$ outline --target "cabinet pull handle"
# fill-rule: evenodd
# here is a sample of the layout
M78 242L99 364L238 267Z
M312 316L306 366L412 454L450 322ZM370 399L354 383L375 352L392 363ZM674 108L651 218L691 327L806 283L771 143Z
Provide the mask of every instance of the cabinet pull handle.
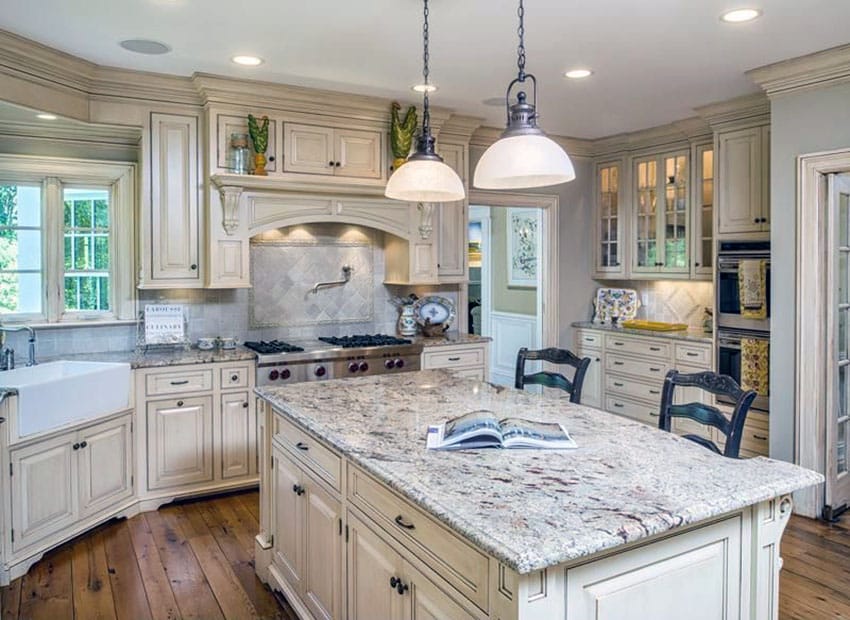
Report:
M657 352L661 350L660 347L649 347L650 351Z
M660 393L658 390L654 390L650 389L649 392L650 394L657 395Z
M460 361L461 358L459 357L451 357L447 359L449 360L448 361L456 362L454 361Z
M401 527L406 529L411 530L415 529L415 525L404 520L403 515L398 515L395 519L395 523Z
M697 357L700 355L694 352L686 352L686 355L690 357Z
M619 408L623 408L623 404L621 403L615 402L613 403L614 407Z
M184 405L184 401L180 400L176 402L177 407L182 407Z
M309 450L309 446L305 443L300 441L296 443L296 448L303 451L307 451Z
M305 491L303 486L296 484L294 485L293 486L293 492L294 492L299 496L303 495Z
M587 342L594 342L595 340L595 339L590 337L586 337L583 339Z
M624 344L623 342L617 341L613 341L613 344L616 346L623 346Z
M182 380L180 381L171 381L170 383L172 386L185 385L189 383L189 380Z
M660 414L657 412L649 412L649 415L652 417L659 417Z
M621 366L624 365L624 362L618 361L614 361L613 364L617 366Z
M617 382L613 382L614 386L619 387L623 387L623 383Z
M759 440L763 441L767 441L769 439L766 436L753 434L753 438Z
M662 370L659 368L651 367L648 369L652 372L659 372Z

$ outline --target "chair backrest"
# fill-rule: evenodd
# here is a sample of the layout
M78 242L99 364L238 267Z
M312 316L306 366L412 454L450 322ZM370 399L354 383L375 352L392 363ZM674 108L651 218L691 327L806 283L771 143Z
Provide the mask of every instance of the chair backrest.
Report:
M530 350L526 348L520 348L517 358L515 387L523 390L525 385L534 384L563 390L570 394L570 401L574 403L580 403L582 387L585 375L590 364L590 358L580 358L567 350L555 348L548 348L540 350ZM563 374L545 371L525 375L525 363L530 360L534 362L538 360L561 365L568 365L575 368L572 380L567 379Z
M712 441L697 435L684 435L689 439L727 457L738 458L744 426L748 412L757 394L754 390L744 391L732 377L708 371L690 374L679 373L676 369L667 373L663 387L659 420L659 428L670 432L673 418L687 418L702 424L716 428L726 436L723 452ZM699 402L674 404L674 390L678 387L692 387L701 389L715 395L722 395L733 400L735 404L731 419L715 407Z

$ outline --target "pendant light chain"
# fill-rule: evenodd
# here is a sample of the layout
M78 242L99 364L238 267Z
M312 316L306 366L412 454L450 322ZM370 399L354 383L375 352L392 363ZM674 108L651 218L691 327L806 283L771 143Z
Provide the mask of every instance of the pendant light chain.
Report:
M525 51L524 36L525 32L524 25L524 5L523 0L519 0L519 4L517 12L519 19L519 24L517 32L519 38L519 42L517 50L518 56L517 62L518 70L518 79L522 83L525 79L526 49Z
M430 124L429 95L428 90L430 70L429 67L430 58L429 45L429 7L428 0L424 0L423 44L423 77L425 86L423 106L423 131L430 132Z

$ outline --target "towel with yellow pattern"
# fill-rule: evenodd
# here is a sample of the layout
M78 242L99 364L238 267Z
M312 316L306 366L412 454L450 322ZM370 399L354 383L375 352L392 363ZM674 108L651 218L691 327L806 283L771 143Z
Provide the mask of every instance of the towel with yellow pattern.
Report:
M769 396L769 340L741 338L741 387L745 390L754 390L761 396Z
M738 281L740 304L740 313L743 318L758 319L767 319L766 271L767 267L767 260L748 259L739 261Z

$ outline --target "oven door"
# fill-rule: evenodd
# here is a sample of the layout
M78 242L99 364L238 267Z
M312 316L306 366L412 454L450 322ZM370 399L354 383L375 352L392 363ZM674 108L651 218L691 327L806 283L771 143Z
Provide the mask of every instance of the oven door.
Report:
M741 373L742 359L741 342L742 338L751 338L769 341L769 333L761 332L735 332L718 330L717 339L717 373L732 377L736 382L741 383ZM769 411L769 396L758 395L753 403L752 408L763 411ZM717 401L727 404L735 404L732 400L718 395Z
M740 308L739 277L739 266L741 258L737 257L719 256L716 285L717 297L717 324L719 329L726 328L756 331L770 331L770 320L771 272L770 261L767 262L766 277L767 319L750 319L741 316Z

